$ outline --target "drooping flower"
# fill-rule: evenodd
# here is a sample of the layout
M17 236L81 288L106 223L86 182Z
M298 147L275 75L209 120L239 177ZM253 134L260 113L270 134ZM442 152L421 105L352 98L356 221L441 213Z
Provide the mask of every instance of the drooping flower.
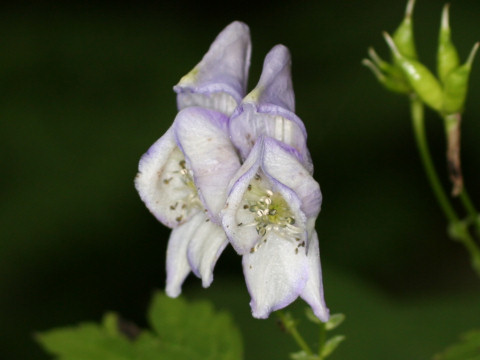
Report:
M228 242L220 223L219 214L225 203L227 185L231 177L240 166L239 159L229 137L227 125L230 114L244 96L250 60L250 39L248 26L239 22L234 22L225 28L217 37L199 64L173 88L177 93L177 104L180 111L171 127L141 158L135 184L140 196L154 216L165 225L173 229L169 241L167 251L167 278L166 291L169 296L175 297L180 294L182 283L191 271L202 279L203 287L208 287L213 280L213 267Z
M228 137L227 128L228 117L220 112L198 107L190 107L179 112L171 128L147 152L140 160L139 171L135 181L136 188L147 207L162 223L173 229L167 249L167 294L174 297L180 295L181 285L191 270L201 278L204 286L209 286L213 279L213 266L227 244L225 233L219 225L219 213L225 202L228 182L240 166L239 159Z
M191 106L200 106L220 111L228 115L232 113L245 95L250 63L251 45L249 29L246 24L236 21L226 27L217 37L201 61L186 75L180 81L174 88L177 95L177 104L179 109Z
M317 316L323 321L328 320L328 312L323 299L323 291L317 235L314 228L316 218L320 210L322 197L318 183L314 180L309 172L299 160L298 150L277 140L262 135L256 141L246 160L231 181L226 206L223 212L223 227L236 251L243 256L243 269L248 289L252 298L251 303L253 317L266 318L272 311L280 309L291 303L299 296L309 303Z
M261 76L257 86L244 98L231 117L230 122L230 130L232 141L238 149L243 159L247 157L257 138L262 135L274 138L296 149L300 161L309 171L313 173L313 166L309 152L306 145L307 134L303 122L295 113L295 100L291 77L291 57L288 49L282 45L277 45L266 55Z
M229 240L243 259L244 272L251 299L253 316L266 319L271 311L285 307L299 296L311 305L317 317L324 321L328 320L328 310L324 304L318 238L314 227L321 203L321 194L318 184L312 177L313 167L306 144L306 132L303 123L294 113L294 98L290 72L290 54L285 47L277 45L266 57L261 78L256 88L244 99L251 48L248 27L235 21L220 33L201 62L174 87L180 112L166 134L155 143L141 159L136 185L142 199L153 214L163 223L173 229L167 249L167 294L173 297L180 295L182 283L191 271L201 278L204 286L209 286L213 279L213 267Z

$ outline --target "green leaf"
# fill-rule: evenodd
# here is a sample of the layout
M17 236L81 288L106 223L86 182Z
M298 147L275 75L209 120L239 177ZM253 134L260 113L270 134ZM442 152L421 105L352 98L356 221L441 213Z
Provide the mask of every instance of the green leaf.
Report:
M330 316L330 318L325 325L326 330L329 331L334 329L341 325L345 319L345 315L340 313L338 314L334 314Z
M127 339L119 334L112 334L111 329L92 323L83 323L77 326L54 329L37 335L36 339L44 348L48 352L62 360L128 360L134 358L133 348Z
M212 360L242 360L242 344L239 332L227 314L214 312L213 307L208 302L200 302L188 304L182 299L171 299L158 292L154 297L148 316L154 332L142 331L135 325L118 317L115 313L107 313L104 317L101 324L89 323L82 323L76 326L67 327L50 330L36 335L36 339L45 350L59 360Z
M318 360L318 356L314 355L310 355L308 354L304 351L300 351L295 353L290 354L290 359L293 360Z
M233 323L229 315L225 313L214 313L212 305L206 302L199 302L188 304L182 298L172 299L161 293L156 293L149 311L148 319L153 329L162 341L162 351L175 354L171 359L210 359L233 360L242 359L242 345L240 333ZM163 359L170 359L165 354Z
M322 357L325 358L329 356L338 346L340 343L344 341L346 337L343 335L337 335L327 340L322 350Z
M434 356L434 360L480 360L480 330L473 330L460 336L460 342L454 344L449 347L443 352Z
M111 335L112 336L116 336L120 335L119 326L119 319L117 314L113 312L109 312L105 314L104 315L102 321L103 326L107 334Z
M312 309L309 307L308 306L305 310L306 318L307 316L308 320L316 324L322 324L322 321L314 314Z

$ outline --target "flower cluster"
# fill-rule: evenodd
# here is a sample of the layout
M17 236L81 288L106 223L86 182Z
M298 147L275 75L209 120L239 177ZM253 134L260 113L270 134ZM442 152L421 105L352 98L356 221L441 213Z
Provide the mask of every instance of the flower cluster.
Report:
M167 250L167 272L166 291L169 296L176 297L181 293L181 285L190 272L202 279L203 287L208 287L213 280L213 269L218 258L229 243L243 258L243 268L248 289L252 298L251 304L253 317L266 318L272 311L283 308L300 296L311 306L316 316L323 321L328 320L329 314L324 302L318 240L314 224L320 210L322 198L318 183L312 178L313 166L306 144L306 129L294 111L295 102L291 78L291 61L288 49L278 44L267 54L260 79L256 87L246 96L246 89L251 49L249 28L241 22L233 22L219 34L201 61L174 87L179 111L171 127L141 158L135 185L147 208L166 226L172 228Z

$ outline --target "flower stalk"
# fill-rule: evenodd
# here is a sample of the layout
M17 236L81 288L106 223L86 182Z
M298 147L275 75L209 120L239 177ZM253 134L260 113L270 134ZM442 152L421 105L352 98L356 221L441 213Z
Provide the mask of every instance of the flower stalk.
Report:
M320 323L319 326L319 335L318 354L318 358L319 360L323 360L325 358L324 355L324 348L326 340L326 323Z
M411 113L413 128L418 149L429 182L438 203L449 223L449 234L453 239L462 243L470 254L472 266L477 275L480 277L480 248L469 233L467 224L463 221L460 221L450 201L441 184L433 163L429 149L425 132L424 117L424 106L420 99L415 95L411 95L410 102ZM479 217L465 190L460 191L460 197L464 206L473 218Z
M298 352L290 354L290 358L293 360L323 360L329 357L345 339L345 335L335 335L327 339L327 332L335 329L345 320L345 316L342 314L333 314L327 322L323 322L313 313L312 309L307 308L305 314L308 320L319 326L319 335L318 348L316 352L311 349L296 328L297 322L289 313L283 314L280 310L276 314L279 316L283 329L292 336L297 344L302 350Z
M449 223L449 234L451 238L462 243L470 253L472 266L480 278L480 247L470 233L470 226L474 226L478 237L480 237L480 217L465 188L463 180L460 155L461 125L471 68L479 43L474 45L465 63L460 64L458 53L451 39L451 31L449 23L449 5L445 6L442 13L437 53L437 76L419 61L415 48L412 15L415 0L409 0L404 18L392 37L385 31L383 34L392 56L392 62L388 63L382 60L373 49L367 50L370 58L363 60L363 64L370 68L379 82L389 90L409 96L412 125L418 149L425 172L433 192L441 209ZM449 176L452 184L452 197L458 197L467 215L466 220L459 217L440 181L432 160L426 139L424 120L424 109L425 105L434 110L443 121L446 135L446 159Z
M413 127L415 138L422 163L431 187L439 205L449 222L457 222L458 218L452 205L442 186L434 166L428 146L425 130L424 117L424 106L421 100L415 95L411 95L410 100L410 108Z
M285 314L281 310L276 312L279 318L287 333L290 334L300 348L309 356L313 355L313 352L296 328L296 322L289 313Z

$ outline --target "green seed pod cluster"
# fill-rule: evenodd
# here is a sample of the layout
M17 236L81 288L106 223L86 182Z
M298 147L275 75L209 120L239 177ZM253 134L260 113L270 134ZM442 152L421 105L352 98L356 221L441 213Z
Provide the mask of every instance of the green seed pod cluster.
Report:
M384 32L384 36L392 54L392 62L388 63L380 58L373 49L369 49L370 59L363 60L363 64L370 68L381 84L391 91L404 94L415 94L427 105L444 116L462 112L468 88L468 81L473 60L479 44L475 44L469 57L465 64L460 65L458 53L451 39L451 32L449 22L449 8L448 4L443 9L437 54L437 70L438 78L425 66L419 61L415 47L412 16L415 0L409 0L407 6L404 19L391 37Z

